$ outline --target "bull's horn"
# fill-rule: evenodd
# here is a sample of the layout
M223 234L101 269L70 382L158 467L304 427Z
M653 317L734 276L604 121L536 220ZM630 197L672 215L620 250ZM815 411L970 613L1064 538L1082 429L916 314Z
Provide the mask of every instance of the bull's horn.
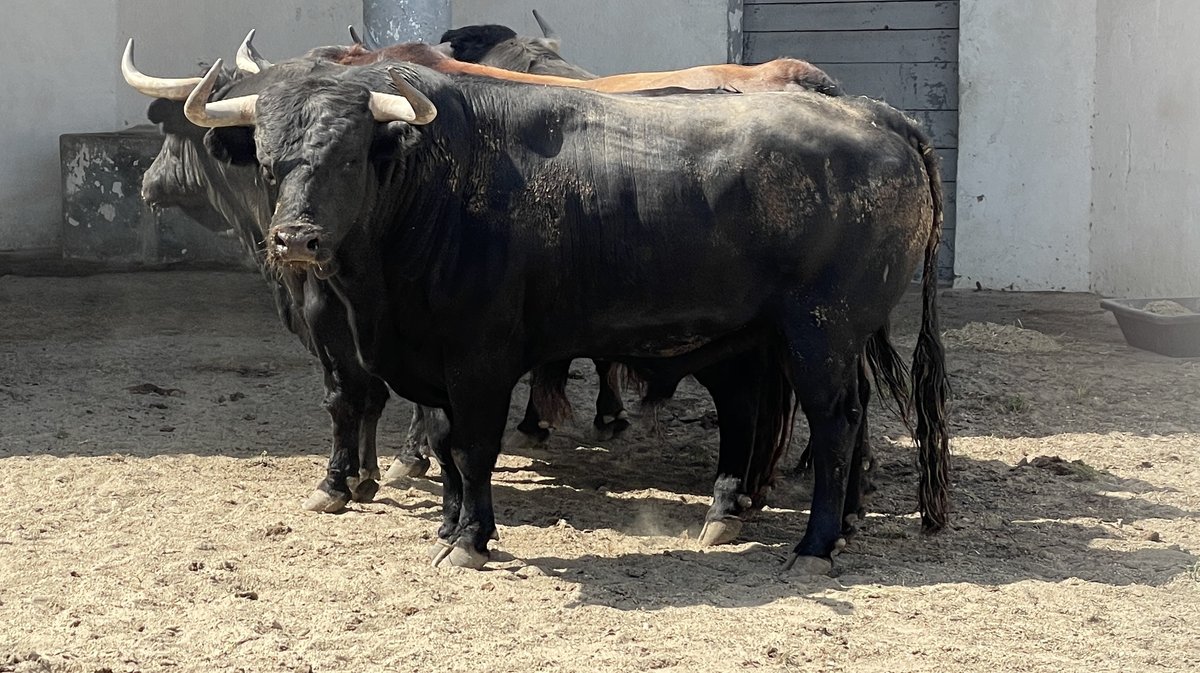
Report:
M389 66L388 73L399 95L386 94L375 92L371 92L370 108L376 120L381 122L402 121L415 125L429 124L437 115L436 107L429 99L400 76L399 72Z
M262 57L252 44L255 33L255 29L251 29L241 44L237 51L235 61L239 70L250 73L258 73L270 68L274 64Z
M185 114L189 121L198 126L212 128L234 126L251 126L255 124L257 95L245 96L212 102L208 102L222 66L222 60L218 59L188 96L184 108Z
M146 75L140 72L135 66L133 60L134 40L130 38L125 49L121 63L121 70L126 83L141 93L151 97L181 101L186 99L192 91L201 81L200 77L180 78L159 78Z
M354 25L350 24L348 27L351 38L354 44L365 47L365 43L363 41L361 37L358 33Z
M557 36L554 31L549 25L541 16L535 8L532 12L534 17L543 33L544 37L551 39L557 39Z

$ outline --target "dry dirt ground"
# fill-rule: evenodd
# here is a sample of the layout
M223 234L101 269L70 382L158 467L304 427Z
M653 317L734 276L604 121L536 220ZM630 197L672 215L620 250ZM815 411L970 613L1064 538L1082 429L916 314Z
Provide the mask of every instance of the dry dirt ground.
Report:
M700 551L693 542L708 504L717 440L707 397L690 384L659 414L661 437L643 424L601 447L589 438L594 375L583 361L571 390L578 416L543 448L517 448L503 456L494 481L502 539L492 567L481 572L427 568L426 551L435 528L438 483L424 479L381 490L377 501L334 516L304 512L298 507L322 474L328 433L317 367L276 318L261 279L249 273L170 273L0 280L0 671L642 671L846 670L863 671L1194 671L1200 669L1200 363L1131 350L1093 295L945 292L941 302L955 395L952 408L956 514L952 528L932 538L918 533L914 457L901 428L883 409L872 410L872 437L882 465L870 516L837 562L837 578L783 574L779 567L806 525L807 478L788 477L735 545ZM380 431L384 453L401 439L409 407L395 400ZM917 305L910 296L898 312L899 342L911 350ZM513 398L513 420L526 399L520 388ZM790 462L805 439L802 421Z

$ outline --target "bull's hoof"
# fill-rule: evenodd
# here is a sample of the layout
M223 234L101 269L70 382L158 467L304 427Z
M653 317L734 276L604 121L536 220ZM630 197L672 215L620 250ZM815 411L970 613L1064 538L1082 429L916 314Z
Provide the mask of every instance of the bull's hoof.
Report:
M335 513L344 510L349 501L346 497L331 495L320 489L315 489L303 504L303 509L309 511L325 513Z
M431 465L428 458L411 459L406 460L397 456L383 478L385 485L392 486L403 483L402 479L413 478L419 478L425 476Z
M593 423L596 433L596 437L598 441L608 441L617 437L627 430L631 425L626 411L622 410L615 415L599 415L595 418Z
M356 483L351 489L351 498L354 502L363 503L367 503L372 502L379 489L379 483L373 479L365 479Z
M522 449L537 448L543 448L549 440L550 432L540 429L533 432L527 432L519 427L516 431L511 431L505 434L502 444L503 451L510 451Z
M857 534L857 523L860 518L858 514L851 513L845 515L843 518L842 534L843 538L840 540L844 545L845 539Z
M431 565L438 568L459 567L477 570L482 569L490 559L490 555L485 552L479 552L466 539L460 539L457 543L451 544L439 539L429 550Z
M809 556L802 556L797 554L793 554L784 567L784 571L791 571L798 574L817 576L827 576L831 574L833 567L832 560L821 557Z
M726 517L721 519L706 521L699 535L698 542L701 547L715 546L731 542L737 538L743 526L743 521L736 517Z

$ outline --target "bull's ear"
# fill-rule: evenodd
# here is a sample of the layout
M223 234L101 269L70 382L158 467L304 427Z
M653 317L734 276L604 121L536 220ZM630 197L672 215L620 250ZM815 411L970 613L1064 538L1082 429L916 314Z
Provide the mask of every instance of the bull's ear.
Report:
M239 165L250 165L255 163L257 159L252 127L220 127L209 129L204 138L205 147L212 156L219 161Z
M163 123L169 120L172 116L173 108L178 110L182 115L182 105L177 102L159 98L152 101L148 107L147 112L147 117L149 121L155 124Z
M420 132L417 127L405 122L394 121L378 125L371 152L371 157L377 157L382 160L389 160L403 155L416 145L420 138Z

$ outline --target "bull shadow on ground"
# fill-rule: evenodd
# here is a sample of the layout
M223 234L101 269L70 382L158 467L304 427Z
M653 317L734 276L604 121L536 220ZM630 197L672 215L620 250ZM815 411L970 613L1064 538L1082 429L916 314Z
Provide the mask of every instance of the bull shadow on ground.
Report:
M1029 580L1045 582L1083 581L1118 586L1141 584L1159 586L1196 571L1197 556L1172 542L1170 532L1159 537L1156 528L1168 530L1180 520L1200 519L1200 513L1153 501L1155 495L1171 492L1148 481L1125 479L1105 471L1061 472L1046 466L1013 466L1002 462L957 458L955 470L955 511L950 528L936 535L923 535L914 514L916 474L903 455L883 454L877 474L879 490L868 503L869 513L844 553L837 558L837 580L783 572L781 567L805 529L809 492L807 484L798 480L780 485L772 506L750 518L736 546L701 550L695 543L708 501L616 493L546 482L532 489L500 479L493 488L502 538L506 527L563 527L567 536L668 536L678 540L673 544L659 537L645 542L653 551L606 556L591 554L572 558L546 549L525 555L499 544L501 550L577 586L579 603L625 609L656 609L694 605L741 608L799 595L823 602L836 611L853 611L853 600L830 597L829 592L860 585L923 586L964 583L995 587ZM420 502L400 505L436 523L439 489L432 487Z

